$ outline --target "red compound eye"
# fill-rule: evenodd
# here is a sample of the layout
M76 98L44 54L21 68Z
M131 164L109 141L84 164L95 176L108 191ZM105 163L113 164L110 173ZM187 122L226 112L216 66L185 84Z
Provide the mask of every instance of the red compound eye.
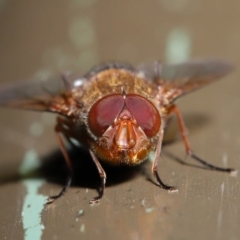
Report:
M109 95L103 98L102 98L95 103L90 110L88 117L88 123L90 128L93 133L94 134L99 137L103 135L103 134L107 129L114 121L121 111L124 105L124 98L119 94L112 94L114 95Z
M152 137L156 135L158 132L160 127L161 121L159 113L155 106L148 100L145 98L135 94L128 94L126 98L126 104L127 108L132 115L136 120L139 125L148 137Z

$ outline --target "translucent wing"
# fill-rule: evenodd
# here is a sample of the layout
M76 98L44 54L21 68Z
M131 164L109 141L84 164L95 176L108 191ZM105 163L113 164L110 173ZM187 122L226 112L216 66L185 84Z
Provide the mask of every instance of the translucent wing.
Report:
M155 83L161 87L161 93L166 95L169 101L172 102L181 96L193 91L210 83L216 80L230 72L233 68L232 64L228 62L224 61L206 60L205 61L199 60L188 62L180 64L172 65L163 65L157 62L150 64L144 64L139 66L138 70L144 73L148 78L152 79Z
M68 74L44 78L34 80L34 79L25 82L21 82L16 84L8 85L0 87L0 105L3 106L16 108L20 108L39 111L46 111L63 113L64 114L63 110L67 111L68 102L71 97L72 89L75 88L80 88L86 79L78 75Z

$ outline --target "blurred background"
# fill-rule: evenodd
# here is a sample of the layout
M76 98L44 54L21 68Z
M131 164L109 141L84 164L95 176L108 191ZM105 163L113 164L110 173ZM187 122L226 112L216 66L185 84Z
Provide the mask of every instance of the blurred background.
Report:
M216 58L230 60L235 66L235 72L220 81L181 99L179 103L189 131L189 139L195 152L203 158L216 165L240 169L240 133L239 129L240 117L240 81L240 54L239 50L240 34L240 2L236 0L232 1L182 0L156 0L150 1L136 0L124 1L88 0L50 0L46 1L18 0L0 0L0 84L12 83L48 74L56 74L67 70L85 73L96 64L113 60L128 62L134 64L152 60L159 60L165 63L176 63L195 58ZM225 173L215 172L181 164L179 159L191 164L195 164L192 160L185 158L185 150L181 139L164 147L158 171L164 182L179 187L179 193L170 194L154 185L148 178L152 179L150 169L152 164L148 161L143 166L130 170L108 170L111 176L105 195L100 204L93 206L88 205L89 200L97 194L96 189L100 183L94 166L81 166L76 175L84 175L63 197L51 205L43 205L47 196L58 193L65 181L64 162L59 152L54 133L55 116L47 113L38 113L7 109L0 109L0 230L0 239L93 239L98 237L105 239L240 239L240 194L239 177L232 177ZM79 162L89 158L84 151L74 155ZM55 175L58 181L49 180Z

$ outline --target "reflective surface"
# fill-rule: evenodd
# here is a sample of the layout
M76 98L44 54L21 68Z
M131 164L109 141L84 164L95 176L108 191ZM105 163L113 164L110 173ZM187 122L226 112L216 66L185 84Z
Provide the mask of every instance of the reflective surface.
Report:
M105 195L99 205L91 206L87 202L95 195L99 180L97 172L88 155L83 151L72 153L72 158L76 166L75 181L65 196L50 206L43 206L44 199L59 191L66 178L65 165L57 146L53 130L56 118L51 115L5 109L0 109L0 182L0 200L1 204L0 233L1 239L41 239L60 239L73 238L92 239L98 237L108 239L238 239L240 234L239 226L240 218L239 177L232 177L224 173L215 172L196 167L192 159L186 159L187 163L195 166L181 165L180 160L185 161L185 149L180 139L164 147L159 167L159 173L163 180L179 188L179 193L170 194L151 183L150 161L138 168L122 169L107 169L109 177ZM92 1L48 1L39 3L31 1L7 1L1 1L0 10L0 78L1 84L19 81L33 76L70 70L84 72L99 62L114 60L129 62L133 64L158 59L164 62L172 63L193 58L215 57L229 60L235 64L236 68L235 72L222 80L180 100L178 106L182 110L189 133L189 139L192 147L199 156L216 165L240 169L240 142L239 125L240 119L239 100L239 66L240 60L238 46L240 41L239 18L240 3L224 1L220 4L215 1L178 1L178 3L163 0L149 2L141 1L132 1L127 3L91 0ZM34 173L33 169L41 169Z

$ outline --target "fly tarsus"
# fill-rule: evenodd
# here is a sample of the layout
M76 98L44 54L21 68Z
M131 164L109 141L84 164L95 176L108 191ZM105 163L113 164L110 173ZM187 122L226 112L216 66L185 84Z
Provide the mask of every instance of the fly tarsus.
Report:
M213 165L205 161L193 153L194 152L188 151L188 155L193 159L199 162L204 166L209 169L217 171L227 172L230 173L231 176L236 176L237 174L237 170L232 168L224 168Z
M90 200L89 203L92 204L98 203L102 198L104 194L106 180L106 176L102 176L101 179L101 187L99 191L99 195Z
M72 173L70 173L68 177L67 181L65 185L60 192L56 195L48 197L47 201L46 199L46 204L50 204L59 198L64 195L64 194L67 190L71 184L72 180Z
M154 176L155 177L157 181L159 186L164 189L171 193L176 192L178 192L178 189L176 187L167 185L163 183L159 176L158 172L156 171L158 170L154 170L153 172Z

